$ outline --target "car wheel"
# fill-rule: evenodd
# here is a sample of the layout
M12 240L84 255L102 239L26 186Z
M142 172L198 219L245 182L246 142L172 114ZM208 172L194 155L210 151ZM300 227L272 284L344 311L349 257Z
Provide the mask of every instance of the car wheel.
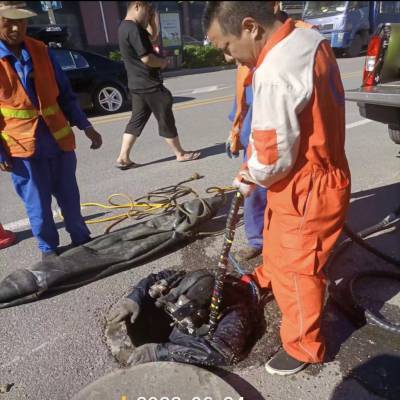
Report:
M360 55L362 48L362 39L360 34L357 34L354 38L351 44L350 45L348 49L347 47L346 53L347 57L356 57Z
M400 145L400 126L393 126L389 125L388 127L389 135L392 141L395 143Z
M95 110L100 113L106 114L110 114L119 112L125 109L127 105L126 97L124 91L116 84L111 83L102 85L95 90L93 101Z

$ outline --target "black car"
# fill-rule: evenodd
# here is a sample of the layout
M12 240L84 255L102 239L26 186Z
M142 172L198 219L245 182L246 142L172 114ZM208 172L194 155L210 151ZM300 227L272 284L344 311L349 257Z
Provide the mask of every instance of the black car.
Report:
M124 110L127 106L129 92L127 86L127 78L125 69L122 62L111 60L101 55L85 51L70 48L71 43L69 31L68 27L63 25L29 25L27 31L28 35L47 44L51 47L63 69L66 73L71 83L72 88L78 97L82 108L87 109L94 109L98 112L105 114L115 113Z
M69 79L73 90L78 97L82 108L87 109L94 108L97 112L109 114L119 112L126 109L129 100L128 93L126 72L122 62L111 60L103 56L94 53L78 50L54 47L52 50Z

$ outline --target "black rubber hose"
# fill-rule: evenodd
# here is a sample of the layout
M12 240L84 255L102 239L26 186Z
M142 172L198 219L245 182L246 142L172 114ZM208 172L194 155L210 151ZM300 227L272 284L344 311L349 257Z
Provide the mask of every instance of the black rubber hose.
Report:
M356 314L364 314L366 323L372 323L385 330L398 334L400 334L400 323L392 322L388 321L382 317L375 314L371 311L366 309L360 304L360 300L356 293L355 288L356 283L365 278L388 278L400 281L400 273L380 271L369 271L357 274L351 278L348 284L348 289L354 306L352 306L354 313L349 312L348 304L344 305L341 300L331 293L331 297L338 306L345 311L347 315L352 314L352 320L357 323ZM377 224L367 228L357 233L353 232L346 224L343 229L349 239L344 240L339 246L337 250L332 257L330 264L332 264L338 257L351 243L355 243L393 266L400 267L400 260L386 254L367 243L365 239L369 236L380 231L385 230L396 224L400 221L400 206L395 212L390 214ZM335 291L334 286L331 290Z
M361 306L361 302L355 291L355 285L363 279L368 278L386 278L400 281L400 274L390 272L379 271L375 272L366 272L358 274L351 279L349 283L349 288L352 299L356 305L358 307L364 311L367 322L372 323L385 330L398 334L400 334L400 322L398 323L389 321L383 317L381 317L367 309L366 309Z
M385 261L397 267L400 267L400 260L397 259L391 256L386 254L367 243L359 234L355 233L345 224L344 231L346 234L352 241L380 258ZM389 227L385 226L380 229L381 230L387 229ZM375 233L379 231L374 231Z

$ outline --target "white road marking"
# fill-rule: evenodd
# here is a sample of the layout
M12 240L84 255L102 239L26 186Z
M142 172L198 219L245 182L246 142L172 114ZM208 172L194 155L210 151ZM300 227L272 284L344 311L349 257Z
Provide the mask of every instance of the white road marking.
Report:
M211 85L213 86L209 86L191 89L187 89L175 91L173 91L173 95L193 94L206 93L227 89L233 87L230 85Z
M20 220L3 225L4 229L15 231L30 226L29 220L30 219L26 218ZM367 119L362 119L362 120L351 123L346 125L346 130L352 129L352 128L363 125L374 121ZM53 217L55 218L60 215L60 211L58 210L53 210Z
M45 348L53 345L58 341L63 338L67 336L66 334L61 334L50 340L43 343L37 347L29 351L28 351L24 354L14 357L10 362L6 363L1 366L2 368L6 368L21 361L25 358Z
M30 226L30 223L28 218L24 218L17 221L8 223L3 225L3 228L7 230L16 231L23 228ZM60 216L60 210L55 209L57 210L53 210L53 218L55 218Z
M355 127L363 125L374 121L367 119L362 119L362 120L351 123L346 125L346 129L351 129Z

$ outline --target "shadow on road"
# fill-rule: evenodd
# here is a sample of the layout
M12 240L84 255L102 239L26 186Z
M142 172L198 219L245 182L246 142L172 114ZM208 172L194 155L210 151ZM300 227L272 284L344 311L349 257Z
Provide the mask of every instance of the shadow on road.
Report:
M201 153L200 159L213 156L220 154L225 153L225 144L223 143L218 143L214 145L204 148L199 149L195 149L195 151L200 151ZM175 156L171 156L160 159L151 161L147 163L143 163L139 164L137 168L139 168L151 165L166 162L173 161L177 160ZM196 162L196 160L192 161L188 161L191 162Z
M400 385L399 381L400 361L400 357L387 354L383 354L373 358L351 370L343 379L343 380L335 389L329 400L339 400L365 398L361 393L358 397L359 386L353 380L362 384L367 390L388 400L398 400L400 397Z
M355 379L368 390L386 396L390 393L390 399L399 399L400 387L398 382L400 358L400 338L398 334L370 324L366 325L363 313L350 313L352 300L348 287L349 281L356 275L363 272L382 271L400 274L399 268L382 260L363 248L351 243L329 266L327 274L330 282L335 282L334 288L325 306L322 330L327 342L327 360L338 362L343 376ZM400 183L354 193L347 216L347 224L353 231L358 232L376 224L400 206ZM395 323L400 320L400 308L396 302L390 302L400 291L399 280L375 278L365 278L354 287L356 295L363 307L383 316ZM400 261L400 231L391 229L366 239L367 243ZM345 399L344 392L350 388L348 382L342 387L338 387L332 399ZM314 367L309 369L310 374L318 373L318 368ZM397 382L392 375L397 373ZM355 314L362 318L354 319ZM382 372L379 377L379 368Z
M18 242L20 242L29 238L33 237L32 231L30 228L19 232L15 232ZM85 221L87 221L95 218L99 218L105 215L107 213L103 212L98 213L89 215L83 217ZM60 221L55 224L57 230L62 228L65 227L64 221Z

